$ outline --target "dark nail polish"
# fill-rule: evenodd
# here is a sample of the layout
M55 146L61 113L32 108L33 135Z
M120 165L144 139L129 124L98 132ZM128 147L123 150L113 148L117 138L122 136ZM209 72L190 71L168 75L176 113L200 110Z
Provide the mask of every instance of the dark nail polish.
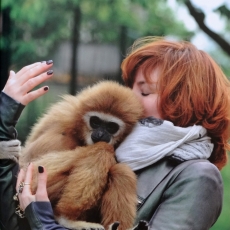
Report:
M53 63L53 60L50 60L46 61L46 64L49 65Z
M38 166L38 171L39 173L43 173L44 172L44 168L42 166Z
M46 86L45 88L44 86L44 91L46 91L50 88Z
M47 73L47 75L52 75L53 74L53 70L49 70Z

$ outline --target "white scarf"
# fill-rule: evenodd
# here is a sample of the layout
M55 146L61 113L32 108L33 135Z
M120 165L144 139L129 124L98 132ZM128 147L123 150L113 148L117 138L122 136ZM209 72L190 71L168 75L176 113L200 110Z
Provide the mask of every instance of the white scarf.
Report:
M207 136L207 132L205 128L201 126L195 125L188 127L184 128L176 126L175 127L173 123L166 120L163 120L152 117L148 117L139 121L136 125L131 133L120 145L116 150L116 157L119 162L125 163L131 167L133 171L144 168L156 162L165 157L170 156L177 159L184 161L194 159L208 159L212 152L214 146L211 142L211 138Z

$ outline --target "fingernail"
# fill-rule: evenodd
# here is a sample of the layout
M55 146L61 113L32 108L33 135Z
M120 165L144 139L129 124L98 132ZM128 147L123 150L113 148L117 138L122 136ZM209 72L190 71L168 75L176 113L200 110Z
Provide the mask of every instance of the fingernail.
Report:
M44 172L44 168L42 166L38 166L38 171L39 173L43 173Z
M52 75L53 74L53 70L49 70L47 73L47 75Z
M46 61L46 64L49 65L53 63L53 60L50 60Z
M50 88L46 86L45 88L44 86L44 91L46 91Z

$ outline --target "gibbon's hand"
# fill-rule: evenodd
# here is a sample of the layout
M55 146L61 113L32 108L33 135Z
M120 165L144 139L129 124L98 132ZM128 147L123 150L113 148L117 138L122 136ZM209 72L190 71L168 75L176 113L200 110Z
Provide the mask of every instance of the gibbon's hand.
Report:
M10 159L16 162L18 162L18 160L21 150L21 143L20 141L16 139L17 140L4 141L0 141L0 159Z
M52 65L53 65L53 61L51 59L50 61L44 62L38 62L24 67L19 71L16 73L12 70L10 71L10 75L6 84L3 90L3 92L15 100L19 102L24 105L26 105L30 102L44 94L49 90L48 86L44 86L38 89L31 92L30 91L35 87L53 76L53 70L49 70Z
M135 230L148 230L149 229L149 225L147 221L141 220L140 220L137 225L132 229Z
M16 189L18 193L18 196L21 210L23 210L24 211L27 206L32 202L41 201L45 201L49 202L49 198L48 198L46 186L47 178L47 173L44 167L40 166L38 166L38 175L37 190L35 194L32 194L31 191L30 184L32 180L33 165L31 162L26 171L26 172L22 169L20 170L17 181Z

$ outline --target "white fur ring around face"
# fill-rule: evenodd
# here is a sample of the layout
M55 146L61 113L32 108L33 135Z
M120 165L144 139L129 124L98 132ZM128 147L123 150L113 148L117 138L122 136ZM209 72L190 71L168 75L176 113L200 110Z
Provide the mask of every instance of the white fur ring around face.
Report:
M18 162L18 160L21 150L21 142L18 140L11 140L9 141L1 141L0 144L0 159L10 159L16 162Z

